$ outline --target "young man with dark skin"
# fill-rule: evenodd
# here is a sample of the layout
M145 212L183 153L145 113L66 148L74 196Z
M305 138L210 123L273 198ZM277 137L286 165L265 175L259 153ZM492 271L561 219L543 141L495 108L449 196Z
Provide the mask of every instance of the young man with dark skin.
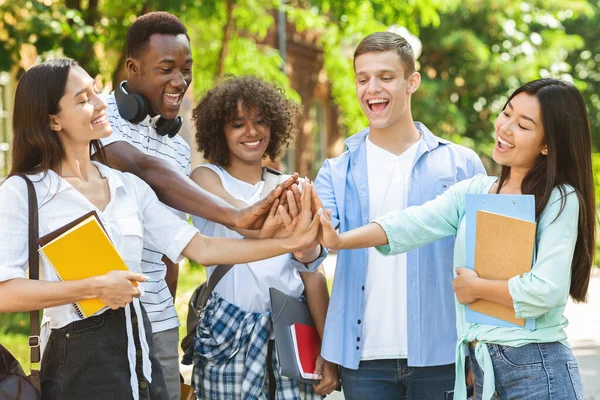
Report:
M445 391L453 390L456 334L454 304L451 282L454 238L450 237L400 256L382 257L375 249L342 250L338 251L336 272L324 331L322 355L326 359L341 366L340 375L345 397L349 400L384 399L443 399ZM369 127L346 139L347 151L337 158L326 161L315 181L315 186L324 208L331 211L331 221L340 233L366 225L378 216L394 210L422 204L442 193L454 183L485 172L479 157L471 150L434 136L423 124L412 120L411 98L420 85L420 74L415 71L415 58L410 44L403 38L391 32L379 32L367 36L358 46L354 54L355 82L357 98L369 122Z
M274 200L295 181L294 176L271 193L265 200L251 207L239 210L220 198L201 188L188 178L191 168L189 145L177 133L180 122L177 118L183 98L192 81L192 54L186 28L178 18L166 12L153 12L140 17L129 27L127 35L127 81L107 98L108 107L106 113L113 130L112 135L103 141L109 165L121 171L133 173L150 185L163 203L173 208L176 213L185 219L187 213L200 216L233 228L258 229L266 217ZM142 301L152 324L154 342L171 398L179 400L178 319L173 303L178 277L178 264L171 262L158 251L145 243L141 268L148 279ZM135 100L134 96L140 96L140 101Z
M167 120L174 120L179 112L182 100L192 81L192 58L189 39L184 26L176 17L164 12L148 13L128 31L128 58L126 63L128 74L126 88L127 92L141 95L147 101L148 117L153 118L160 116ZM190 166L183 166L183 171L177 167L178 162L168 162L170 157L162 157L163 151L151 151L152 144L136 142L135 135L122 137L114 136L105 142L107 158L110 166L119 170L135 174L151 186L163 203L185 213L207 217L216 222L238 229L259 229L266 217L274 200L296 180L288 180L261 202L251 207L237 209L222 199L200 188L187 178ZM189 149L182 139L178 141L182 144L176 145L175 153L183 152L183 161L189 160ZM169 288L174 295L177 277L176 273ZM157 26L150 26L162 18L164 24ZM146 33L142 40L139 33ZM152 32L165 31L165 34ZM171 140L164 138L163 143ZM157 122L149 121L151 125ZM174 22L173 26L166 26Z

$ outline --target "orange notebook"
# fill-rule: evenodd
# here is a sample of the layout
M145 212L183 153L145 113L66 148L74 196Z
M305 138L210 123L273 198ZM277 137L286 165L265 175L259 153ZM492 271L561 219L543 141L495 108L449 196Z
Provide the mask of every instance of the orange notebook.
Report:
M62 281L79 280L101 275L113 270L128 270L127 266L113 245L95 212L91 212L42 237L37 241L41 244L40 253ZM85 299L74 304L77 311L82 318L87 318L107 306L98 299Z
M493 280L507 280L517 275L522 275L531 270L535 241L536 223L480 210L477 214L476 229L476 240L474 268L480 277ZM472 310L525 327L526 321L516 317L514 309L503 305L482 299L479 299L469 305Z
M314 373L316 362L320 352L321 346L321 342L317 331L315 327L309 325L294 323L290 328L292 338L292 342L295 352L296 359L301 376L306 379L320 379L320 376Z

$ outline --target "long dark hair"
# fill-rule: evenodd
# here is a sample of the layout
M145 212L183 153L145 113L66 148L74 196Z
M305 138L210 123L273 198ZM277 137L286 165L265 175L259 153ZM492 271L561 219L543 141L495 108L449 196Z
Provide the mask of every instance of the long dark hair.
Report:
M60 112L59 103L64 94L70 69L78 64L72 59L56 59L45 62L30 69L21 77L16 89L13 118L13 140L11 156L11 170L9 176L22 173L33 174L50 170L59 173L60 163L65 156L64 149L57 134L50 127L50 116ZM106 159L104 150L99 140L91 140L90 151L96 151L95 158L106 164Z
M590 279L595 247L595 231L596 213L591 155L592 151L591 131L585 103L581 94L573 85L563 81L552 79L540 79L525 84L513 93L505 105L518 94L525 93L536 96L540 104L545 143L548 149L547 156L540 154L537 158L535 164L522 181L521 190L523 194L531 194L535 195L536 213L537 220L548 202L554 188L558 187L561 194L561 213L564 208L567 194L564 185L567 184L574 188L579 201L578 235L572 262L570 294L575 301L585 301ZM498 186L498 193L511 172L509 166L503 166Z

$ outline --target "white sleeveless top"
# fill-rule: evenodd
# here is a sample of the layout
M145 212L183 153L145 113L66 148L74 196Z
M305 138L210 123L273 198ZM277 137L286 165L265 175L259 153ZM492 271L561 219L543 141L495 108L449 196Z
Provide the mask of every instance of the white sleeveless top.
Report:
M298 297L303 293L304 287L299 272L290 264L291 254L285 254L279 256L245 264L239 264L230 269L217 285L214 291L227 301L239 307L244 311L261 313L271 309L269 294L269 288L273 287L291 296ZM200 166L212 169L220 178L224 189L235 198L244 202L249 205L254 204L259 200L265 181L261 181L253 185L233 177L222 167L210 164ZM193 215L193 224L203 235L218 237L243 238L240 234L222 225ZM216 267L207 267L207 280Z

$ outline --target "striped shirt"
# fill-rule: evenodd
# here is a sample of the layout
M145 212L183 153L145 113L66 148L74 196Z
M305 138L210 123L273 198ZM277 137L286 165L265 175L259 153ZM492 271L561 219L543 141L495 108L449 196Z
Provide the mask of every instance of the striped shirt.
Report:
M160 158L169 162L178 168L186 176L190 174L191 166L190 148L186 141L178 135L172 138L158 135L150 122L150 117L148 116L138 124L134 124L124 119L119 115L113 92L106 99L108 105L106 112L110 124L113 130L112 136L101 140L104 146L120 141L128 142L139 150L146 154ZM154 333L178 327L179 322L170 292L165 281L166 267L162 260L162 253L148 243L144 242L141 267L143 272L149 279L145 287L146 291L141 300L147 312ZM187 219L187 215L176 210L170 209L183 219Z

